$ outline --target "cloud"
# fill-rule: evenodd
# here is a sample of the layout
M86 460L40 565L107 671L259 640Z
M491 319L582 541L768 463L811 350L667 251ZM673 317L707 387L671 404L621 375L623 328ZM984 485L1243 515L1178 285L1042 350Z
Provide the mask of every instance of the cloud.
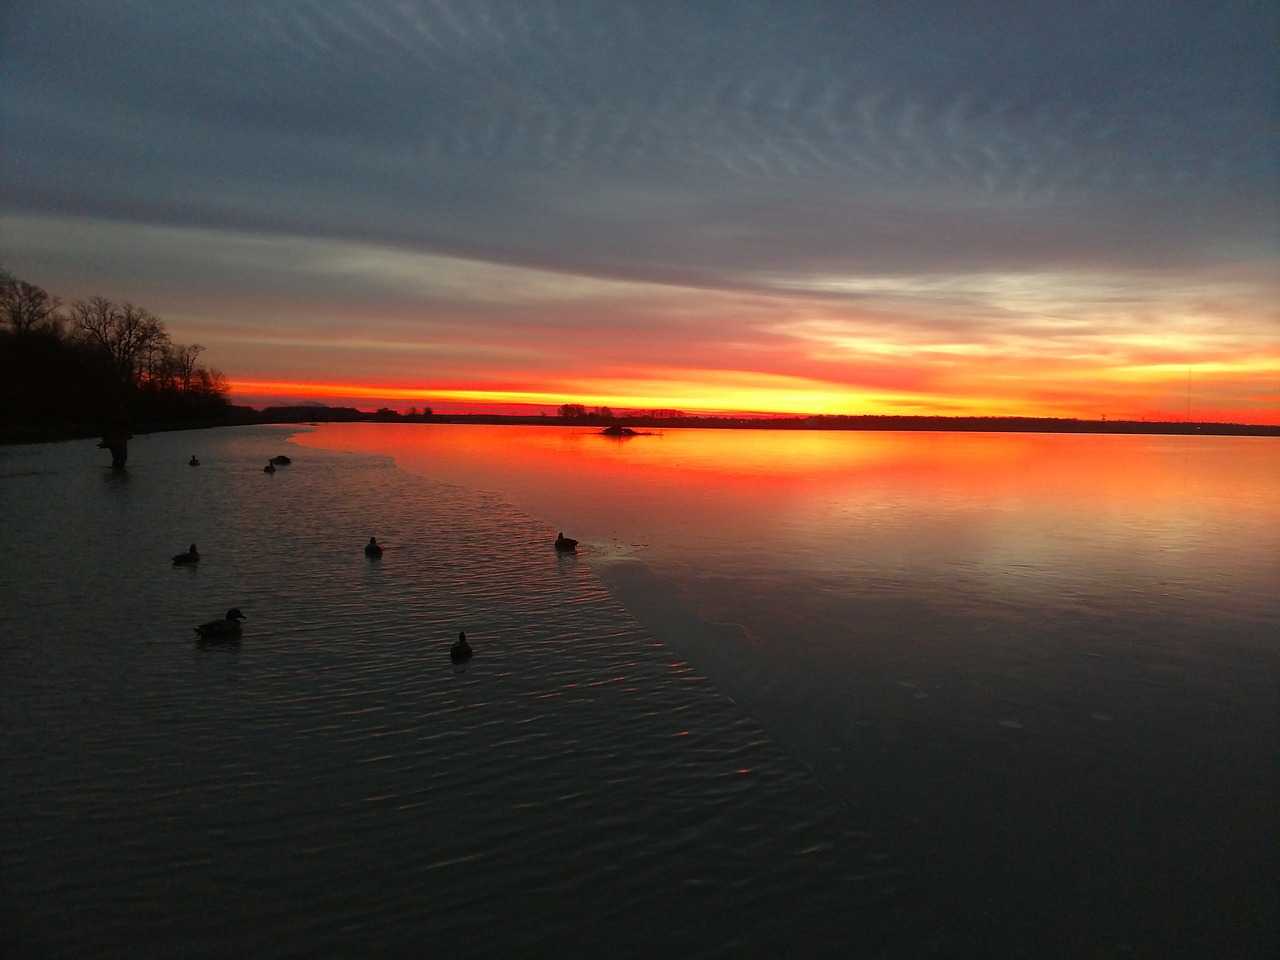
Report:
M259 3L237 10L116 5L88 10L53 1L14 14L4 52L14 80L0 103L18 150L6 152L4 200L11 206L139 220L346 238L559 269L715 284L724 276L842 264L883 271L1016 263L1032 266L1107 258L1127 262L1205 257L1205 244L1274 245L1273 142L1262 123L1276 88L1273 55L1255 38L1230 32L1263 26L1266 16L1237 5L1190 21L1175 11L1078 11L1065 23L1037 4L1003 9L1000 29L977 29L962 16L930 4L921 11L748 4L640 9L628 4L560 6L495 3ZM39 37L58 35L62 57L41 55Z
M760 374L794 375L871 389L890 376L930 390L975 362L1141 365L1202 351L1212 363L1274 349L1279 200L1274 187L1277 11L1270 5L1230 1L1193 10L1154 2L1107 4L995 3L983 19L948 4L527 2L523 0L264 0L249 4L90 4L48 0L7 9L0 44L7 79L0 91L0 207L5 264L69 297L97 291L147 302L226 353L225 365L266 372L272 361L320 371L346 343L354 374L421 363L450 378L504 374L517 362L549 374L587 364L720 370L749 361Z

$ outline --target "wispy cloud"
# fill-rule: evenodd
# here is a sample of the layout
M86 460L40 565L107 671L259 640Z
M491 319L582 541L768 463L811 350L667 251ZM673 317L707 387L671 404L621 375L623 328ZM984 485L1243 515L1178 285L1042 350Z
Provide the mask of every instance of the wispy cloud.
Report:
M332 362L314 339L359 324L363 372L391 353L379 344L432 343L405 355L441 357L450 376L464 374L461 336L482 344L469 373L482 376L517 330L537 341L525 361L547 371L570 353L582 363L649 362L665 349L672 368L720 369L750 354L758 372L865 386L893 365L905 382L979 395L958 372L1015 363L1141 365L1202 352L1207 363L1274 352L1280 207L1275 188L1276 10L1260 4L1225 3L1192 10L1151 2L1071 8L1041 2L1003 6L997 26L940 4L527 2L523 0L266 0L246 6L44 3L7 10L0 43L7 79L0 91L0 207L6 264L69 295L100 290L155 300L225 352L224 366ZM220 310L262 326L256 348Z

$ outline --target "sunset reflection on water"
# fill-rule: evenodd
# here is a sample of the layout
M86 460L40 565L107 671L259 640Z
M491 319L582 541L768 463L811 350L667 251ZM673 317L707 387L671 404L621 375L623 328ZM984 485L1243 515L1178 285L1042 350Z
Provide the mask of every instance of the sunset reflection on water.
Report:
M736 700L900 855L926 891L921 903L980 902L983 921L967 906L939 924L990 924L986 935L1029 943L1109 930L1119 942L1179 943L1192 956L1258 924L1248 913L1271 886L1262 837L1274 819L1277 692L1270 679L1280 615L1280 443L1264 438L1002 434L669 430L660 435L615 441L581 428L352 424L323 426L294 440L303 445L389 455L410 472L491 491L545 524L548 551L556 528L583 540L578 558L557 558L566 571L588 567L653 635Z
M1276 562L1258 542L1259 531L1280 529L1280 446L1264 438L758 430L667 430L651 435L616 440L582 428L363 423L322 426L297 438L299 444L394 456L400 466L435 478L499 492L529 513L598 547L642 544L648 556L679 563L705 550L738 552L764 546L793 565L866 571L909 562L919 574L947 560L967 571L1008 563L1021 584L1028 564L1043 567L1047 576L1083 565L1096 572L1098 550L1131 571L1160 574L1194 550L1228 568L1237 582L1262 584L1276 575Z

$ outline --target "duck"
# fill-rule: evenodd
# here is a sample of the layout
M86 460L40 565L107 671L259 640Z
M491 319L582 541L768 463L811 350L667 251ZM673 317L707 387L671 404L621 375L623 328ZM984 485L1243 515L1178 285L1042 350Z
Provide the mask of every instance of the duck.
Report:
M173 556L172 560L175 565L188 565L198 563L200 559L196 544L192 543L187 552L178 554Z
M290 457L286 455L277 455L270 459L270 463L277 465L290 465L292 462Z
M198 458L193 454L188 462L188 466L199 466L200 462Z
M557 551L568 552L575 552L578 542L576 539L565 537L562 531L557 536L554 546Z
M263 473L273 474L276 472L276 468L273 463L269 461L263 469Z
M211 621L195 627L194 629L199 638L206 641L228 639L238 639L241 633L240 621L246 619L238 607L227 610L224 619Z
M460 663L468 660L472 657L473 652L467 640L464 632L460 632L458 641L450 646L450 658L455 663Z
M371 536L368 544L365 545L364 552L367 557L374 558L381 557L384 549L377 543L376 538Z

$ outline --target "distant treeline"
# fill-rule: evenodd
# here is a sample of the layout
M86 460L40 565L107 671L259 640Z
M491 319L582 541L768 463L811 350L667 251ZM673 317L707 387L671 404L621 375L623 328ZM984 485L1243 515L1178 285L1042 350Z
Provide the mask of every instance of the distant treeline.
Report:
M873 415L823 415L796 417L703 416L674 411L615 414L607 408L587 408L580 405L563 405L555 415L435 414L429 409L400 413L384 408L374 411L362 411L355 408L302 405L252 411L245 408L232 408L244 417L238 422L288 423L305 422L412 422L564 426L620 426L651 428L906 431L1081 433L1280 436L1280 425L1255 425L1227 423L1073 419L1069 418L905 416Z
M224 375L197 362L203 347L172 342L162 321L144 308L95 296L66 305L39 286L16 278L0 267L0 442L27 442L98 435L113 431L140 431L226 422L230 408Z
M586 420L590 422L613 423L616 419L683 420L688 416L682 411L674 409L654 409L650 411L629 411L616 415L609 406L588 407L581 404L566 404L559 405L557 411L560 418L566 420Z
M877 415L819 415L793 418L689 417L663 423L653 423L642 417L644 425L765 429L985 432L1239 435L1280 436L1280 426L1208 422L1111 420L1090 420L1074 418Z
M380 421L397 422L416 422L434 419L432 409L411 407L403 413L384 407L372 412L363 411L350 407L338 407L310 404L286 406L270 406L258 411L241 407L232 408L239 422L284 423Z

